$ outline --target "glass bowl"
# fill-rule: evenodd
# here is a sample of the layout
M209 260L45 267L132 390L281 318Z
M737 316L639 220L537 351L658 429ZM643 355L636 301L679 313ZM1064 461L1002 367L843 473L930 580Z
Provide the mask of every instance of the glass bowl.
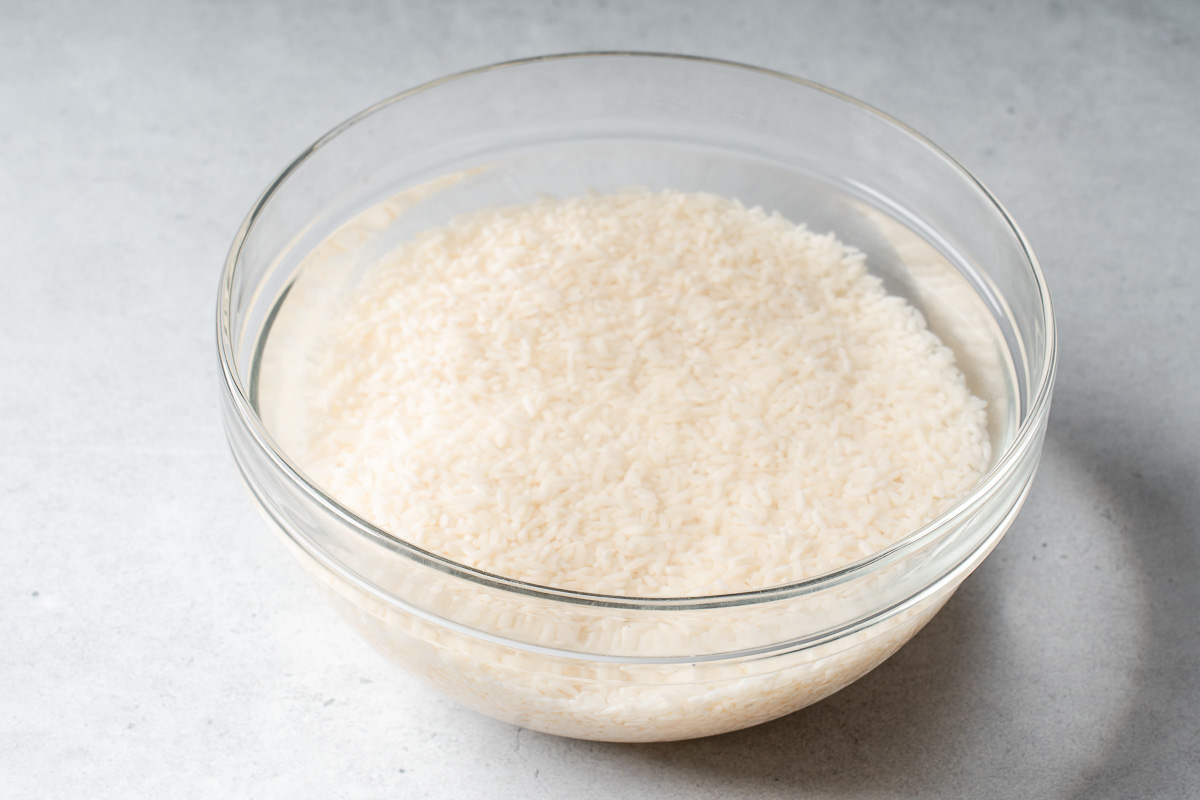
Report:
M844 687L883 661L921 628L1004 535L1028 492L1041 452L1054 374L1055 334L1049 294L1030 247L1002 207L971 174L917 132L853 99L797 78L737 64L656 54L606 53L548 57L501 64L441 79L383 101L331 131L290 164L257 201L236 235L220 282L217 319L224 425L237 466L260 509L345 620L386 656L461 702L498 718L540 731L595 740L654 741L690 738L742 728L792 712ZM719 193L829 232L866 253L870 270L923 313L931 329L953 350L973 392L988 402L993 463L973 491L942 516L888 548L843 568L802 582L721 596L643 599L578 593L516 581L453 563L370 524L313 484L287 455L289 379L272 358L273 346L306 329L285 300L311 275L321 275L329 297L358 278L365 264L412 234L479 208L630 186Z

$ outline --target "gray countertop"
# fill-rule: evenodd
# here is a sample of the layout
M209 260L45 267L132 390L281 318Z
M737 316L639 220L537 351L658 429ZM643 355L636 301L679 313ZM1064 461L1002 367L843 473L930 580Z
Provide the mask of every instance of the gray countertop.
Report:
M0 228L4 240L0 367L0 797L429 797L433 798L1200 797L1200 326L1193 316L1200 289L1194 246L1200 205L1200 3L1058 3L504 3L79 3L16 1L0 5ZM711 55L792 72L852 94L912 124L972 168L1012 212L1038 251L1057 305L1061 341L1059 378L1041 472L1023 513L995 552L927 628L885 665L827 701L763 727L698 741L644 746L584 743L523 731L456 706L389 665L341 624L259 518L237 477L219 426L213 316L217 276L235 229L263 186L305 146L341 120L387 95L446 73L513 57L588 49L639 49Z

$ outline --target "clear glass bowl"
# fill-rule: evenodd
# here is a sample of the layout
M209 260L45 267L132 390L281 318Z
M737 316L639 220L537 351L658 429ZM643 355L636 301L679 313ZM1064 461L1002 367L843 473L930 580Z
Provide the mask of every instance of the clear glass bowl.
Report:
M238 467L259 507L345 620L388 657L472 708L544 732L597 740L646 741L690 738L741 728L789 713L841 689L883 661L921 628L1003 536L1026 496L1040 456L1054 374L1055 334L1049 294L1030 247L1002 207L970 173L916 132L857 101L805 81L755 68L695 58L644 54L582 54L506 63L446 78L388 99L339 126L292 162L257 201L236 236L220 282L217 323L225 428ZM279 444L289 396L285 386L264 383L271 334L287 310L286 298L307 266L352 283L364 264L407 236L478 208L631 186L719 193L776 211L866 251L869 268L917 308L956 355L974 393L988 401L994 462L978 486L949 512L880 553L820 577L749 593L682 599L637 599L576 593L514 581L452 563L371 525L311 483Z

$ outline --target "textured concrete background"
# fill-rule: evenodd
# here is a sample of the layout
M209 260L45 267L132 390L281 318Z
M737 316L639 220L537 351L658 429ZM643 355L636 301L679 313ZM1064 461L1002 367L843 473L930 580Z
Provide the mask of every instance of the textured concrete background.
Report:
M1200 201L1200 3L507 3L6 3L0 4L0 271L0 688L0 798L52 797L772 798L789 797L1183 797L1200 795L1200 399L1200 282L1195 243ZM1043 263L1059 310L1061 369L1043 467L1026 509L1001 546L927 629L886 665L832 699L768 726L706 740L653 747L571 742L519 730L454 706L391 667L341 625L261 522L237 479L219 429L212 321L217 275L235 229L262 187L302 148L341 120L387 95L454 70L545 52L615 48L685 52L745 61L801 75L857 96L914 125L975 170L1023 225Z

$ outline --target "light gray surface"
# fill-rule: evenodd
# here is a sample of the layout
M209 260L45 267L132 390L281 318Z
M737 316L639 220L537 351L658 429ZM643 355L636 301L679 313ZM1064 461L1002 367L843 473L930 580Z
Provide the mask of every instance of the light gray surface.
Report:
M0 797L551 797L596 798L959 797L1183 797L1200 795L1200 474L1200 334L1195 236L1200 204L1200 3L1052 4L838 3L351 4L337 9L308 4L9 3L0 4L0 223L4 297L0 320ZM1058 308L1062 363L1042 470L1025 510L1000 547L925 631L883 667L828 701L761 728L690 743L627 747L555 739L492 721L436 696L383 661L342 626L261 522L237 479L219 428L212 318L217 276L230 238L259 191L303 147L341 120L386 95L449 72L518 56L585 49L644 49L712 55L789 71L843 90L912 123L976 171L1022 224L1042 260Z

